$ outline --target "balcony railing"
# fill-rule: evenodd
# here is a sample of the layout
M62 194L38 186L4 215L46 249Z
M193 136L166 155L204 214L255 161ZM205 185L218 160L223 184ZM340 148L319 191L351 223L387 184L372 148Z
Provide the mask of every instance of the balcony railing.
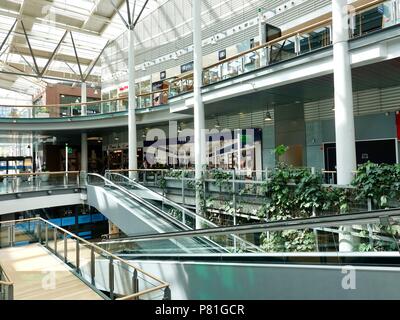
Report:
M10 247L16 245L23 245L29 243L38 243L42 245L65 263L71 267L75 275L88 285L98 292L108 292L103 297L107 299L116 300L153 300L170 299L169 284L148 273L129 262L70 232L48 221L38 217L39 218L24 219L13 221L4 221L0 222L0 235L2 239L8 239L8 241L2 241L0 247ZM8 280L3 282L8 285L13 284ZM4 283L0 281L1 287Z
M3 300L13 300L14 298L14 284L7 275L3 269L1 265L0 266L0 301Z
M278 38L203 68L203 85L205 86L229 79L285 61L292 59L296 57L328 47L332 44L332 19L328 18L285 34ZM104 114L119 112L124 112L128 110L128 97L82 103L77 103L58 105L34 106L0 106L0 118L57 118ZM351 28L348 35L353 39L391 26L400 23L400 10L394 6L392 1L375 0L355 8L355 12L351 17ZM188 73L170 81L167 89L150 92L138 93L137 98L137 109L144 109L168 104L171 98L193 91L193 73Z

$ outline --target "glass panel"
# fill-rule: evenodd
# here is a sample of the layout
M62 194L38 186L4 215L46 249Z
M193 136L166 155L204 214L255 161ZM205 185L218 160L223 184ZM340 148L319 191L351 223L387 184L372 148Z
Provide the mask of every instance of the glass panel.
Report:
M400 216L391 216L390 218L370 219L371 223L347 224L310 228L293 228L281 226L280 230L260 232L249 231L245 234L237 231L234 236L227 234L204 236L170 237L166 239L162 239L155 235L153 239L137 240L112 241L108 243L100 244L109 251L127 256L131 254L168 254L187 253L194 254L198 253L261 252L271 253L280 252L291 253L314 252L343 252L390 251L397 252L399 248ZM352 245L343 246L343 240Z
M299 46L300 52L301 54L309 52L318 49L328 46L331 42L330 35L330 27L326 26L327 27L322 27L311 32L306 33L302 34L299 35Z
M290 38L283 40L280 41L271 45L270 50L270 63L274 63L287 60L296 56L295 47L295 37L290 37Z

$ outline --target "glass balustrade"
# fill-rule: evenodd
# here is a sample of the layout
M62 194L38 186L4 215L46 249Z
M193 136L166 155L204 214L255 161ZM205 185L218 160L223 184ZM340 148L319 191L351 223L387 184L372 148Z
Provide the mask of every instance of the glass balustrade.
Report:
M400 217L393 211L385 216L378 216L382 213L372 213L360 214L358 219L355 214L350 218L345 217L339 222L332 220L330 222L323 218L304 219L283 221L273 221L260 225L244 225L226 228L223 227L209 230L204 229L178 233L148 235L102 242L99 245L108 251L125 257L134 256L139 254L148 255L206 254L221 253L221 248L226 253L252 253L256 252L269 253L311 253L380 252L399 252ZM346 239L352 246L343 246L342 239ZM255 246L260 251L254 251ZM246 241L237 241L241 239Z
M128 262L81 238L41 218L0 222L0 248L19 246L36 243L42 245L70 267L78 278L101 294L105 299L136 300L161 300L170 298L168 284ZM5 286L4 275L0 279L0 300L4 297L8 297L9 288Z
M226 59L203 69L202 85L209 85L247 73L254 71L272 64L282 62L313 51L330 46L332 42L331 22L326 21L321 24L299 30L296 34L291 33L264 45ZM128 111L128 98L118 98L120 99L89 102L85 104L79 103L66 105L46 106L0 106L0 118L52 118L73 117L85 115L89 116L94 115ZM400 11L391 1L384 1L373 5L366 4L357 8L355 13L351 15L351 24L350 37L355 38L369 34L392 26L400 22ZM168 90L149 92L140 92L137 96L137 109L144 109L167 104L171 98L193 91L193 74L189 73L173 80L169 84Z
M80 173L79 171L70 171L68 172L49 172L31 173L9 174L0 175L0 194L27 192L31 192L45 190L51 191L53 189L78 187L82 184Z

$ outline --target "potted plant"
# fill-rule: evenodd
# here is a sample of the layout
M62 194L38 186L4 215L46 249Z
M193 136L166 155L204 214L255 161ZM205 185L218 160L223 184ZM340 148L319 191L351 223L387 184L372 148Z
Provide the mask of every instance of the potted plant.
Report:
M49 180L49 176L50 176L48 171L47 168L46 164L44 163L42 166L40 173L40 180L43 182L47 182Z

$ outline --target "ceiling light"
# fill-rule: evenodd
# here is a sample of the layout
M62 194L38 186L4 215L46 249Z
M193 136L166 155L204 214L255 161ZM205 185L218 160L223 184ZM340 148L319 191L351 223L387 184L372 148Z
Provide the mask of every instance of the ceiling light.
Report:
M272 119L271 115L269 111L266 112L266 117L265 115L264 121L272 121Z

